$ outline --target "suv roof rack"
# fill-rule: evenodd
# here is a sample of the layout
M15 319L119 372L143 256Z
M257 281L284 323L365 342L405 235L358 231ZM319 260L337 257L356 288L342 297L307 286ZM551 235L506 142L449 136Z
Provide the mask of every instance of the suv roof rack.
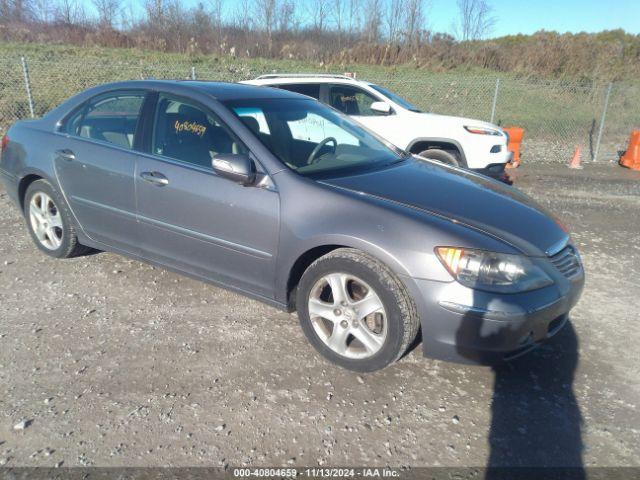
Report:
M282 73L280 74L276 73L274 74L266 74L258 76L256 80L268 79L283 78L315 78L313 77L328 78L341 79L350 80L354 80L353 78L345 75L339 74L314 74L310 73L306 74L300 74L296 73L292 74Z

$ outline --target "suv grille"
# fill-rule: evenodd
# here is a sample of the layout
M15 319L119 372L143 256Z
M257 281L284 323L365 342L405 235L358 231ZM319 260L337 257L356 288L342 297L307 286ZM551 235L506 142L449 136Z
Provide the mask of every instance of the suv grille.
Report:
M567 246L558 253L550 258L550 259L553 264L565 277L570 278L580 273L581 269L581 264L578 255L572 246Z

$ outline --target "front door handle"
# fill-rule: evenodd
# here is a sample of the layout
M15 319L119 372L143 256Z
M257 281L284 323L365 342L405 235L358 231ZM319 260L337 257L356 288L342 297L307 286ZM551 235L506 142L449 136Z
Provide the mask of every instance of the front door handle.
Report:
M62 150L58 150L55 152L57 156L64 159L68 161L72 161L76 158L74 153L72 150L68 149L60 149Z
M140 177L144 180L158 186L164 186L168 185L169 181L167 177L161 173L156 171L152 172L141 172Z

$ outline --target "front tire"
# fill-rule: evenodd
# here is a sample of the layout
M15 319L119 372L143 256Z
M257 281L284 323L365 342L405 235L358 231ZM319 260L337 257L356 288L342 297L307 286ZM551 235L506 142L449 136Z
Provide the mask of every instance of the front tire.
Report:
M413 300L402 283L387 266L367 254L353 249L342 248L333 251L312 263L303 275L298 286L296 302L301 326L310 343L327 359L347 369L362 372L370 372L384 368L401 357L416 337L419 326L419 320Z
M460 166L460 163L456 156L451 153L447 151L433 148L435 149L426 149L417 155L424 158L435 160L452 166Z
M47 180L40 179L30 184L25 194L24 201L24 214L29 232L36 246L46 255L56 258L67 258L82 255L92 250L80 244L78 240L70 212L63 198Z

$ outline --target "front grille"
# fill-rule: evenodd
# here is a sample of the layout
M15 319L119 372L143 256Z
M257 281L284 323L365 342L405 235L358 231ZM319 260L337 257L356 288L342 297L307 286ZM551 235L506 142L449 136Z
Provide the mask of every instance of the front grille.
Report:
M569 245L559 252L550 258L553 265L567 278L571 278L577 275L581 272L581 264L577 253L572 246Z

